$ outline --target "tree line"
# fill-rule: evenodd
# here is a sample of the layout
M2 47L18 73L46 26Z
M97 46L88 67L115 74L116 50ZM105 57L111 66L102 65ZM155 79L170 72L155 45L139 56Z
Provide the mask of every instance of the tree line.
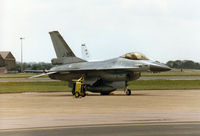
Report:
M50 63L40 62L31 62L29 63L23 63L23 69L26 70L48 70L54 66ZM21 63L20 62L16 62L16 69L15 70L20 72L21 70Z
M165 64L172 68L183 69L200 69L200 63L192 61L193 60L178 60L174 61L169 61Z

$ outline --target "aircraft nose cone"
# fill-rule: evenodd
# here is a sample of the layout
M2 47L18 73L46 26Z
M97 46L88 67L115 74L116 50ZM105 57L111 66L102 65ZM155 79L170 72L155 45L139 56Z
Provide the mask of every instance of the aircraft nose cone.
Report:
M171 68L163 64L161 65L150 65L150 70L154 72L159 72L170 71L171 69Z

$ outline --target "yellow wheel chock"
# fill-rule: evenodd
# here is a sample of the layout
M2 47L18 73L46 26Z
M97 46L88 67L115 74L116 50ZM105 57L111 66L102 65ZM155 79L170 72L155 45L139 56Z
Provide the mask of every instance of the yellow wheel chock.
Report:
M85 97L86 93L85 95L85 89L83 81L84 83L84 77L82 74L82 77L80 79L76 80L74 80L75 84L75 93L74 94L75 98L84 97Z

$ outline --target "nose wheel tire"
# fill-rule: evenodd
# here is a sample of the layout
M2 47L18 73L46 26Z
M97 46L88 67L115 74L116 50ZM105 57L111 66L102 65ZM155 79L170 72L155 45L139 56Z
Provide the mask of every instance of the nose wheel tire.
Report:
M131 95L131 90L129 89L126 90L126 95Z

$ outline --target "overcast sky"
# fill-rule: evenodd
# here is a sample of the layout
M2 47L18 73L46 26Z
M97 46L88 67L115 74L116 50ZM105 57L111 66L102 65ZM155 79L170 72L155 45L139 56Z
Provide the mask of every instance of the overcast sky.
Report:
M85 42L90 52L91 59L102 60L117 57L126 53L134 51L144 53L149 59L165 62L169 60L186 59L200 62L200 0L0 0L0 51L12 51L18 62L20 59L20 37L26 37L23 42L24 48L24 60L27 62L50 62L51 58L55 58L55 53L48 33L49 31L58 30L77 56L81 58L81 44Z

